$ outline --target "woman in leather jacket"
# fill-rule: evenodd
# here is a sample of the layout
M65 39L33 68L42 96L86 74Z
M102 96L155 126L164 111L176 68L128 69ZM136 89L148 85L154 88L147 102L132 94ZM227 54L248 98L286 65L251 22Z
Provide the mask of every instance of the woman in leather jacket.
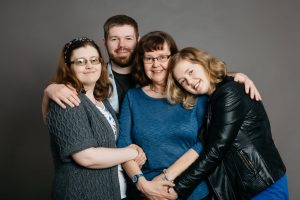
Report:
M204 148L199 158L182 174L175 181L175 190L180 198L185 199L193 190L198 183L202 180L207 179L212 189L216 199L236 200L249 199L288 199L287 179L285 175L286 171L285 167L272 138L270 124L262 102L258 101L253 101L244 91L244 86L233 81L232 78L228 77L225 63L211 56L207 52L190 47L183 49L172 57L169 63L169 73L167 90L168 96L168 100L172 103L181 102L186 109L192 108L196 104L195 96L200 95L208 95L209 97L207 110L206 123L202 136L204 143Z

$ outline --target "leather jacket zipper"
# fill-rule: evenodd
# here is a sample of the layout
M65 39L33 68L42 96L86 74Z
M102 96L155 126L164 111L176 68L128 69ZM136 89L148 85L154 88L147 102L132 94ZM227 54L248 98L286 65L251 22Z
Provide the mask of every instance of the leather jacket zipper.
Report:
M245 165L250 171L256 174L256 171L252 163L247 159L242 151L240 152L239 153L239 154Z

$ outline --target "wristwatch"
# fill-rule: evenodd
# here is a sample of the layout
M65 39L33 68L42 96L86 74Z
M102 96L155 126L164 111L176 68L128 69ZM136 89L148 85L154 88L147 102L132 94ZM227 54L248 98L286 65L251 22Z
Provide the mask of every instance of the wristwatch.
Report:
M137 174L132 177L132 180L134 184L137 183L139 178L145 175L142 173L139 174Z

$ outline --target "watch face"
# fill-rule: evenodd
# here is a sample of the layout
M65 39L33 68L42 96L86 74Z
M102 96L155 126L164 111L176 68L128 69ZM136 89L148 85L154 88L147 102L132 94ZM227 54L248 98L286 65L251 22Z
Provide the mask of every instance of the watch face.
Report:
M136 183L138 179L137 175L133 176L133 180L132 178L134 184L135 183Z

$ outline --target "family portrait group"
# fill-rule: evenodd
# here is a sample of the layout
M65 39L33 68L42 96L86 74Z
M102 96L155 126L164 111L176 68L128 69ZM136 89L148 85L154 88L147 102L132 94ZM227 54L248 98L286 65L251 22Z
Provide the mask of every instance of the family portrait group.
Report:
M119 14L108 18L103 25L103 40L98 42L81 34L65 42L60 49L56 70L51 81L44 90L42 109L44 124L48 130L54 167L51 198L57 200L137 200L141 199L160 200L273 200L289 200L288 183L285 165L273 140L269 119L263 104L261 95L254 83L244 72L229 72L225 61L199 47L189 46L179 49L171 33L155 30L140 36L139 26L136 20L129 15ZM105 61L104 50L110 58ZM100 48L100 42L103 42L105 49Z

